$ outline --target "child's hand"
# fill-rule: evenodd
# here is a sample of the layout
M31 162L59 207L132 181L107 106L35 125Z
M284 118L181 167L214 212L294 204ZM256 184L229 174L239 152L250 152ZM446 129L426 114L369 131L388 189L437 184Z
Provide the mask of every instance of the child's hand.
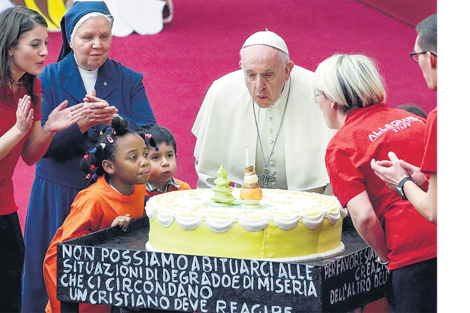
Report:
M124 216L120 216L116 217L114 221L112 222L111 227L113 227L117 225L119 225L124 232L126 231L129 224L131 220L130 215L131 214L127 214Z

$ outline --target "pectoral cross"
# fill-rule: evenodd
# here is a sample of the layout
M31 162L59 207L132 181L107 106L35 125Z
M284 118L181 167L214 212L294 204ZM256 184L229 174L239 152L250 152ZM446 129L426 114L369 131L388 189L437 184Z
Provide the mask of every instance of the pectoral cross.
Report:
M268 188L268 183L277 181L276 180L276 178L270 175L269 174L269 169L265 165L263 172L263 173L260 177L260 181L262 182L261 187L264 188Z

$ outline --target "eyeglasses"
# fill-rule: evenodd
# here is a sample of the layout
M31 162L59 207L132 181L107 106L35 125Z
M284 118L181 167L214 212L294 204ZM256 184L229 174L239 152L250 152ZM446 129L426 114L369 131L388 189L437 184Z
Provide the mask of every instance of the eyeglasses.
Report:
M419 61L419 55L423 54L427 54L425 53L430 52L433 56L437 57L437 54L434 53L428 50L429 51L415 52L411 52L410 55L412 59L415 63L418 63Z

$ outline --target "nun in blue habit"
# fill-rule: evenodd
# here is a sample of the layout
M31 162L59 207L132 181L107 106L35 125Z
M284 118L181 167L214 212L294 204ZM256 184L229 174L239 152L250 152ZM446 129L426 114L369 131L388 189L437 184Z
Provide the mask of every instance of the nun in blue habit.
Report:
M69 106L86 101L89 109L87 115L76 124L54 136L47 153L36 165L35 177L30 196L24 233L26 250L23 279L22 312L44 312L48 299L43 277L43 263L46 252L53 237L69 213L72 202L79 191L87 187L84 179L85 175L80 169L80 162L87 150L93 147L103 127L117 114L129 121L130 127L137 128L145 124L156 123L143 83L143 75L132 70L108 58L112 39L111 30L113 19L105 3L101 1L77 2L62 18L61 27L63 42L58 62L46 66L39 76L42 92L42 124L44 124L52 110L66 99Z

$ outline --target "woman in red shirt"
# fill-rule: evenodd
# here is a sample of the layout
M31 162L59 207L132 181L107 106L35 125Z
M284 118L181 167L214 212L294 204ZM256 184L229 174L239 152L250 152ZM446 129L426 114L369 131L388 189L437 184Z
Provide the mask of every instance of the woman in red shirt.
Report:
M356 230L378 255L381 262L389 265L390 274L386 288L386 297L392 312L429 312L436 311L437 270L437 229L415 210L409 201L402 200L396 192L390 190L371 168L370 163L372 159L384 159L389 151L395 151L401 155L404 160L412 164L418 162L422 159L425 147L424 136L426 126L424 119L401 109L392 109L383 104L386 96L381 77L371 59L361 55L334 55L321 63L316 70L314 84L314 98L318 102L329 127L338 130L331 140L327 148L325 160L333 191L343 206L348 208Z
M78 121L84 112L83 104L65 109L67 102L63 103L54 110L43 127L41 127L41 93L40 82L36 77L41 71L48 53L47 48L48 41L47 24L43 17L34 11L23 7L15 7L4 10L0 15L0 170L0 312L19 312L21 304L21 276L23 267L24 249L24 243L17 213L17 208L14 198L12 175L20 156L29 165L36 163L45 153L55 133L67 128Z

